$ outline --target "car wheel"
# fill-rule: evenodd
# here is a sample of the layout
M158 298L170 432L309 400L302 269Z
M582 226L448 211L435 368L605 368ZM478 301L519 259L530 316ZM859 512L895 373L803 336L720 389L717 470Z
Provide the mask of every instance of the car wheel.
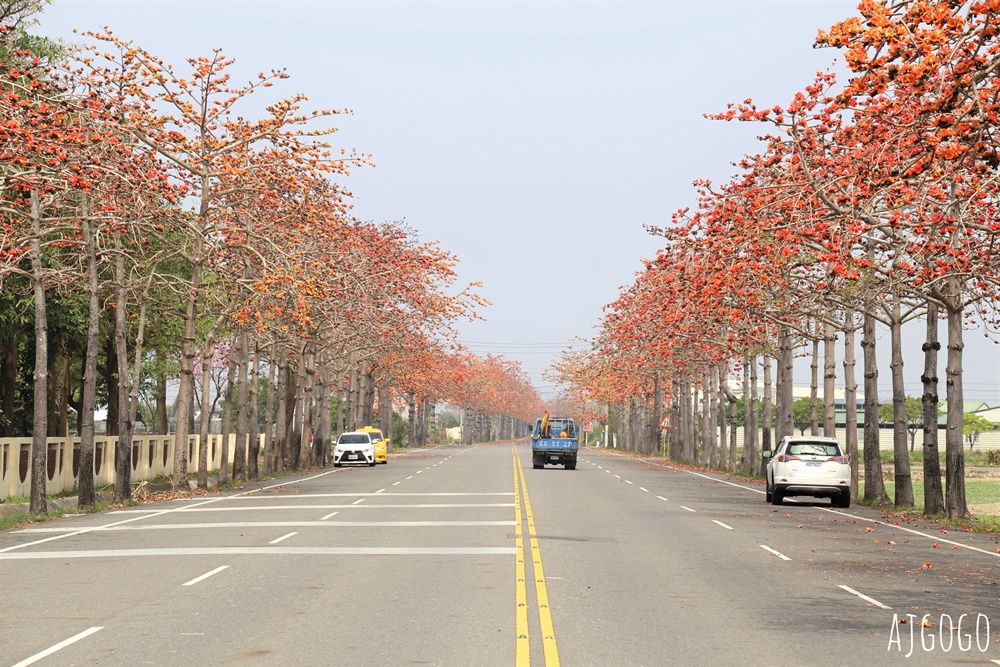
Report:
M772 490L771 501L771 505L782 505L784 498L784 491L776 487Z
M765 490L765 499L769 504L772 500L773 492L769 483L766 483Z
M373 459L369 464L369 467L375 467L376 463Z
M837 498L833 499L833 504L838 507L846 509L850 507L851 501L850 489L842 490L840 496Z
M574 463L569 463L565 464L565 469L570 470L575 470L576 468L576 464Z
M545 464L537 462L533 462L533 469L541 469L545 466L543 465Z
M334 465L335 468L339 468L342 467L342 464L338 462L335 462Z

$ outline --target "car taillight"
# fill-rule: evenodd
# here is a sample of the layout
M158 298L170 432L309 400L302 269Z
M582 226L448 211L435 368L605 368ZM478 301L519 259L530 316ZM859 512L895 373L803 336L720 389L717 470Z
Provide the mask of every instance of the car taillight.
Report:
M789 455L778 455L778 462L785 462L801 460L799 456Z
M835 463L844 464L850 463L848 457L842 456L832 457L828 460Z

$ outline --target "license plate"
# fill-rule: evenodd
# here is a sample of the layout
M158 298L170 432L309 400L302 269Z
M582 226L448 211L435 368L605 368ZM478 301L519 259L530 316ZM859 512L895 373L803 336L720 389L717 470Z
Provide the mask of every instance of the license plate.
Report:
M823 463L822 461L806 461L806 466L809 467L821 467Z
M359 456L359 455L355 453L352 453L347 455L347 459L350 460L358 460Z

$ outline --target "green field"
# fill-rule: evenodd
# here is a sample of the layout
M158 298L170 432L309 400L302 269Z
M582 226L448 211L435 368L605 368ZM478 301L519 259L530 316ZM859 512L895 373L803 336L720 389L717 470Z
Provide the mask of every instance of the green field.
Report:
M969 506L993 504L1000 504L1000 479L994 480L968 479L966 483L966 501ZM923 511L924 506L923 489L923 482L914 481L913 485L915 505L918 511ZM985 523L1000 525L1000 507L995 514L977 513L973 507L972 513ZM894 497L894 482L885 482L886 490L891 500ZM864 490L864 483L862 482L859 489L859 496L863 498Z

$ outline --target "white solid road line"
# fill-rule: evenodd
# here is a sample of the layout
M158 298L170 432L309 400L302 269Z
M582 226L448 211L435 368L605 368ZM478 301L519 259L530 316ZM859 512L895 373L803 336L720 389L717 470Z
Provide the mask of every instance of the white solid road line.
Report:
M514 502L508 503L442 503L408 504L361 505L353 504L295 505L287 505L231 507L208 507L188 508L177 511L181 513L228 512L260 511L279 510L283 511L296 510L329 509L380 509L391 508L395 509L416 508L466 508L489 507L514 507ZM121 513L138 513L133 510L125 510ZM100 527L96 527L84 532L102 529Z
M127 519L109 524L79 529L74 531L0 549L0 554L2 554L48 542L84 534L100 529L138 521L180 511L189 511L192 507L177 507L172 509L135 512L145 515ZM255 489L224 498L220 497L196 503L193 507L212 504L227 499L241 497L252 498ZM319 478L334 473L340 469L317 474L294 482L296 484ZM292 482L285 482L262 487L255 491L262 491L274 488L280 488ZM176 499L182 501L187 499Z
M760 547L765 550L773 554L786 561L792 560L787 556L773 549L768 546L761 544Z
M183 584L183 586L191 586L200 582L228 568L228 565L224 565L191 580Z
M734 530L734 528L728 525L717 520L712 520L712 521L720 526L729 530Z
M428 492L422 493L418 492L390 493L379 492L371 493L364 492L352 493L326 493L304 494L275 494L219 498L212 502L219 502L229 500L252 501L270 501L294 499L337 498L350 498L384 496L399 497L464 497L501 496L512 497L514 492ZM132 510L116 510L108 513L113 514L141 511L152 513L162 511L153 509L136 509Z
M88 629L22 661L15 664L11 667L26 667L78 641L103 629L103 626L96 626Z
M134 549L118 549L83 551L23 552L11 552L0 555L0 561L13 560L51 560L89 558L119 558L123 557L180 556L289 555L303 556L312 555L326 556L367 555L430 555L434 556L471 555L495 555L512 556L516 554L516 550L513 546L509 547L288 547L278 546L246 547L168 548Z
M839 585L839 587L845 590L850 593L855 595L879 607L888 610L892 608L878 601L855 590L845 585Z
M805 507L805 509L815 509L889 528L898 530L922 537L926 539L973 551L996 558L1000 558L1000 551L996 552L951 540L907 527L854 514L841 510L828 507ZM717 482L760 494L765 494L764 490L742 485L681 468L682 472L701 477L710 481ZM666 469L676 469L672 466L650 462Z
M277 528L306 527L460 527L487 526L512 526L517 524L512 520L480 521L452 521L448 520L428 521L326 521L340 512L333 512L316 521L267 521L180 523L146 525L118 526L97 529L98 532L151 531L205 529L214 530L228 528ZM18 532L62 533L74 531L72 527L43 527Z
M297 532L292 532L287 534L269 542L269 544L276 544L281 542L286 539L298 534Z

